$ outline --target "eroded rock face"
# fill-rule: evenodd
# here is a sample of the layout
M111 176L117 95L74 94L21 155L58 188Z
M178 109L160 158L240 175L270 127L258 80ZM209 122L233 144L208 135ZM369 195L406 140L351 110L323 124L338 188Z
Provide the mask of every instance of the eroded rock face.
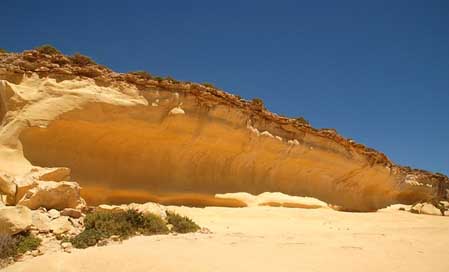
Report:
M247 192L255 195L265 192L280 192L297 196L311 196L349 210L374 210L396 202L410 203L431 198L438 178L447 183L447 177L396 166L383 154L342 137L332 129L316 130L305 122L276 115L266 110L261 103L249 102L219 90L198 84L182 83L167 80L159 81L133 74L119 74L93 64L80 65L68 59L61 63L62 55L44 56L33 50L19 54L6 54L0 61L0 92L2 96L3 123L0 132L0 162L16 161L8 169L10 175L24 175L34 164L43 167L65 166L71 169L70 176L83 187L82 194L90 204L158 201L173 204L224 203L213 196L218 193ZM416 174L420 184L406 183L406 175Z
M31 211L27 207L21 206L12 206L10 207L0 207L0 234L15 234L27 230L31 226L32 222L32 216Z

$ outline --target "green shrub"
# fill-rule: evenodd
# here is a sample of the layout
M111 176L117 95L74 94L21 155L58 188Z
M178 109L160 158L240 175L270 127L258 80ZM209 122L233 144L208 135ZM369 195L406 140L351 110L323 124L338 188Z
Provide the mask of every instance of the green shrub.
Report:
M145 235L158 234L165 234L169 232L169 230L164 220L160 217L154 214L145 214L143 217L143 221L141 226L138 231Z
M167 220L169 224L173 225L173 229L172 230L176 232L181 233L195 232L199 230L200 228L193 220L185 216L182 216L174 212L170 212L166 212L167 216Z
M26 234L22 234L18 235L17 240L18 238L17 249L18 253L22 254L28 251L34 250L38 248L40 245L42 241L41 239L37 237L30 233L24 233Z
M95 64L95 63L92 59L87 56L83 55L79 53L75 53L73 56L69 57L72 61L73 63L78 65L81 66L85 66L91 64Z
M51 45L47 44L40 46L36 48L35 49L39 52L45 54L53 55L57 54L61 54L61 52Z
M118 235L122 237L127 237L133 234L133 224L137 224L139 213L133 210L123 212L95 212L87 215L84 222L86 230L93 229L97 230L104 237L109 237L113 235Z
M114 235L124 239L139 233L146 235L159 234L164 234L169 232L169 231L165 223L159 216L152 214L144 214L138 211L130 209L132 210L113 212L106 212L104 211L94 212L87 215L84 220L85 230L71 240L73 245L78 248L83 248L97 244L100 240L108 238Z
M14 237L10 235L4 234L0 234L0 259L2 259L10 257L17 255L17 239Z
M154 80L159 81L165 80L163 79L165 78L158 76L154 77Z
M0 234L0 260L8 257L13 257L19 254L22 254L28 251L34 250L38 248L42 242L41 239L28 232L29 233L24 233L18 234L13 236L5 234Z
M104 238L102 234L98 230L94 229L85 229L85 230L70 240L70 241L75 248L85 248L96 245L98 241L99 241Z
M7 53L7 51L5 49L1 48L0 49L0 53Z

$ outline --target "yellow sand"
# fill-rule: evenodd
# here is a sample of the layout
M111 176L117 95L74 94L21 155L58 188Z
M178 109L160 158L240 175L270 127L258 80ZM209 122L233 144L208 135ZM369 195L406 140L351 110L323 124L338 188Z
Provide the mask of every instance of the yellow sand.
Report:
M9 267L4 271L129 271L190 271L194 272L207 271L380 271L434 271L449 271L449 217L417 215L395 209L383 210L376 213L349 213L339 212L329 209L310 209L259 207L237 208L199 208L171 207L181 213L188 215L200 224L211 229L212 234L195 234L142 237L135 237L120 244L74 251L70 254L66 253L58 253L41 256Z

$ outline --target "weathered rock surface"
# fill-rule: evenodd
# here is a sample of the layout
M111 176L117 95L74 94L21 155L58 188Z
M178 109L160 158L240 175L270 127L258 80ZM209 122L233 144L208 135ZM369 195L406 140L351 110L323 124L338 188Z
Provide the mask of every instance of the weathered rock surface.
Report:
M59 167L55 168L45 169L45 171L41 171L40 175L39 175L38 179L44 181L66 181L70 179L70 174L71 172L69 168L65 167Z
M27 230L31 226L32 222L32 215L31 211L27 207L21 206L13 206L9 207L0 207L0 234L15 234Z
M15 195L16 193L16 185L10 176L6 174L2 173L0 173L0 192L1 192L6 195L11 196Z
M0 172L0 205L6 205L4 204L14 205L15 203L15 197L18 189L16 184L13 178L7 174L3 173Z
M54 219L58 218L58 216L59 218L61 214L58 210L54 209L50 209L47 213L48 217L53 220Z
M80 188L78 184L73 182L39 182L37 186L27 191L24 195L18 202L19 205L23 205L28 207L32 209L36 209L42 207L49 209L56 209L61 210L67 208L81 208L85 205L84 201L80 197Z
M32 228L42 233L46 233L50 231L51 228L50 227L51 220L47 214L41 211L37 210L33 211L32 212Z
M74 227L73 227L71 222L69 221L69 217L65 216L62 216L55 219L50 222L50 230L55 234L61 234L74 231Z
M203 205L218 193L246 192L256 195L265 192L280 192L295 196L310 196L349 210L370 211L395 203L409 204L432 198L438 184L449 184L447 176L395 165L382 153L343 137L331 129L315 129L300 118L289 118L269 112L260 100L248 101L209 86L172 80L156 80L147 75L116 73L102 66L58 54L50 55L31 50L18 54L1 54L0 62L0 170L14 177L26 176L36 164L41 167L65 166L71 169L70 176L83 187L82 194L90 204L158 201L165 204ZM37 189L19 185L26 192Z

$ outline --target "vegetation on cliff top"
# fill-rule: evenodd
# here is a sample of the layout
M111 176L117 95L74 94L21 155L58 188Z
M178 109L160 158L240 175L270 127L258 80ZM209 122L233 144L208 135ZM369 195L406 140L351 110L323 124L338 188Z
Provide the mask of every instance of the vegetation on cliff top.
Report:
M137 70L139 71L135 71L129 72L129 74L138 76L145 79L151 79L153 78L151 74L146 71L142 70Z
M83 55L79 53L75 53L74 55L69 57L72 61L73 63L78 65L81 66L85 66L91 64L96 64L90 57Z
M50 55L61 54L61 52L57 49L51 45L47 44L40 46L34 49L41 53Z

